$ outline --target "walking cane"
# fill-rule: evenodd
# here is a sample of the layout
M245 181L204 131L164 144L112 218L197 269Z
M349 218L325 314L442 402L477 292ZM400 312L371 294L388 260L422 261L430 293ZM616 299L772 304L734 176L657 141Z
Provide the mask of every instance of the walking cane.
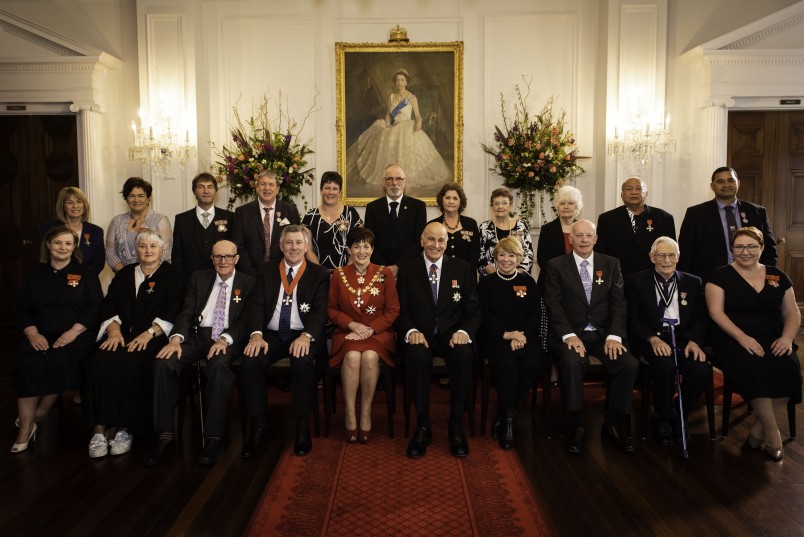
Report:
M660 321L669 325L671 333L672 350L674 361L676 377L676 383L679 400L679 410L681 425L682 447L682 459L689 459L687 443L687 434L682 395L680 380L680 371L678 363L678 352L675 334L675 326L678 322L678 319L661 318Z
M195 322L193 327L194 333L196 358L197 380L199 399L199 410L201 422L202 448L205 447L204 422L203 403L203 397L201 379L201 365L200 367L201 356L198 356L199 350L199 326L203 319L203 315L199 314L195 316Z

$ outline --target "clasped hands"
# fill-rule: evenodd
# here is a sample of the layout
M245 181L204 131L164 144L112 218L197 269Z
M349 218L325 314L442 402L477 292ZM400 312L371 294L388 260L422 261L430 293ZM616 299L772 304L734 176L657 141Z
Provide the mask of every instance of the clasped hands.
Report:
M516 330L514 331L504 332L503 337L504 340L510 340L510 345L512 350L518 350L523 348L527 343L527 339L524 333L520 331Z
M371 337L374 333L373 329L361 323L355 322L357 321L353 321L348 324L348 328L352 331L344 337L349 340L362 340Z

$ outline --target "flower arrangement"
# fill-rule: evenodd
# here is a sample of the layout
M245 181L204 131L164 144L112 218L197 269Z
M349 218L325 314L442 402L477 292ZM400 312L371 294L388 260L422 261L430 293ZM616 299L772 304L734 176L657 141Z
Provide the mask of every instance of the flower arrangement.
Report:
M530 219L534 211L536 192L552 194L565 183L566 179L584 172L583 168L577 163L578 151L573 133L564 130L566 112L562 109L558 116L553 112L554 97L550 97L540 113L532 120L525 102L530 92L530 82L526 81L526 92L524 96L519 85L515 86L516 97L513 118L507 116L505 100L501 93L501 113L504 127L495 126L493 146L482 144L483 151L494 157L494 166L488 170L503 177L505 186L519 189L521 193L520 210L521 217L526 220Z
M264 95L255 116L242 122L236 104L233 108L234 123L230 128L231 143L219 148L212 146L218 160L212 164L213 171L217 173L219 182L225 179L229 189L228 209L231 209L237 200L250 201L255 197L254 187L257 174L264 170L273 170L280 178L278 198L287 200L301 194L304 199L301 189L304 184L311 185L314 177L313 168L308 168L308 158L313 152L308 143L299 143L298 134L304 128L304 122L300 126L282 111L280 92L278 111L275 123L271 119L269 113L269 99ZM305 121L313 110L311 106Z

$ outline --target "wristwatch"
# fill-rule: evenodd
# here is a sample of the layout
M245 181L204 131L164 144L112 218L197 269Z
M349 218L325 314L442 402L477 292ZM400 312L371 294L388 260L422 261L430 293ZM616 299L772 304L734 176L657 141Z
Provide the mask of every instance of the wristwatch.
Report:
M306 337L310 340L312 341L313 340L313 336L310 333L306 332L302 332L301 335Z
M153 337L151 338L155 338L156 336L156 332L154 328L152 327L151 327L146 331Z

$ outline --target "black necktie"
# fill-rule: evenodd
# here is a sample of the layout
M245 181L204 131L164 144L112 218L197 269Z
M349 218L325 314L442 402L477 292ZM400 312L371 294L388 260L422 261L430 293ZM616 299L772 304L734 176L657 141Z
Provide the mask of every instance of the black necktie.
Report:
M732 234L737 230L737 223L734 212L734 207L730 205L724 206L724 208L728 230L727 242L730 242Z
M397 201L393 201L389 204L391 208L390 214L390 218L392 225L396 225L398 218L397 208L399 204L399 202Z
M291 317L292 299L292 293L289 297L283 290L283 298L280 313L278 332L280 339L284 342L289 341L291 334L290 321ZM291 284L293 280L293 268L291 267L288 271L287 276L288 284Z

